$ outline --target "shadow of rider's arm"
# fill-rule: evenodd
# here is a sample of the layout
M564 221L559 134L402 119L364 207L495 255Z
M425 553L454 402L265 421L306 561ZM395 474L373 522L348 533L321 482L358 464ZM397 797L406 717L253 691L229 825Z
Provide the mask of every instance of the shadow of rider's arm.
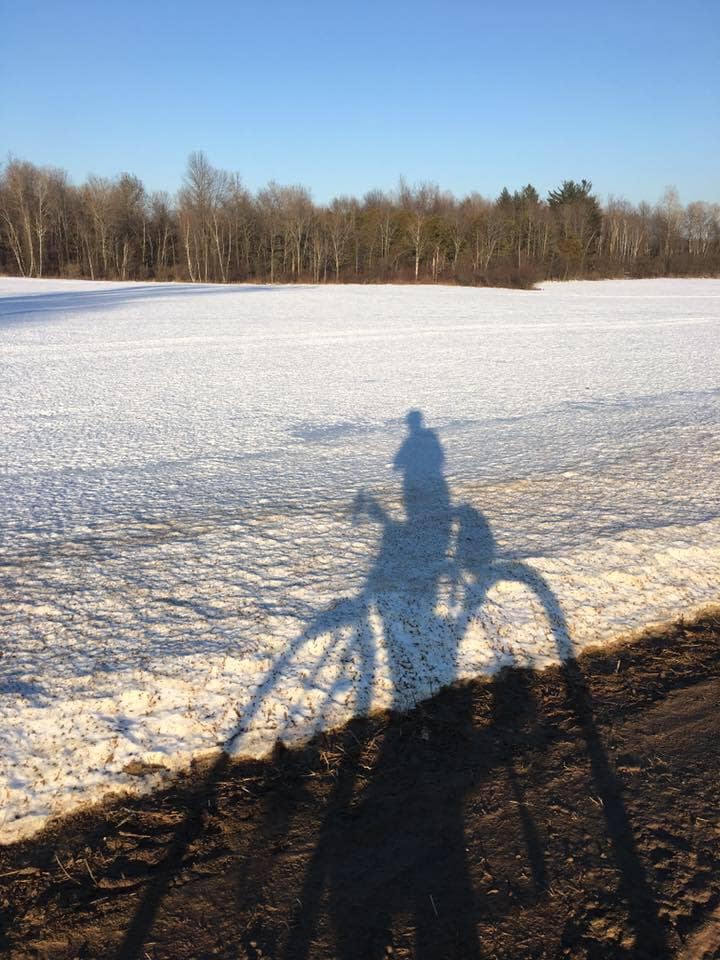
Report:
M364 516L379 523L384 524L388 524L388 516L384 509L372 495L368 494L361 490L357 494L353 503L352 518L355 524L360 517Z

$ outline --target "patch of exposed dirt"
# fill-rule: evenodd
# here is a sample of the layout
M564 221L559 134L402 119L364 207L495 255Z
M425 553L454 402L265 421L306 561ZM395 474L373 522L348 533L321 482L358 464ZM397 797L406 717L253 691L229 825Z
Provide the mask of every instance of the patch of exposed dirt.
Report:
M390 714L359 720L300 749L278 751L269 762L231 762L223 757L153 796L116 801L56 824L32 841L0 849L1 954L15 958L241 958L371 960L375 958L611 958L720 958L720 622L707 617L619 647L589 653L567 666L538 673L510 670L495 680L455 685L402 717Z

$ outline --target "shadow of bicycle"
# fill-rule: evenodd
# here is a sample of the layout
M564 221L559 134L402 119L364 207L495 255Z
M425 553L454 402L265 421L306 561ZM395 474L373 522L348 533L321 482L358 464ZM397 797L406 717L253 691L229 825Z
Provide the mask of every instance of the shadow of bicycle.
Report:
M621 785L610 764L594 720L592 701L579 667L563 612L548 582L528 564L500 559L488 521L473 504L453 504L444 472L444 452L436 431L425 426L420 410L407 414L407 434L393 462L403 481L403 517L395 517L374 497L361 491L354 500L353 521L378 524L378 550L360 591L319 612L277 659L247 703L239 706L240 725L209 777L219 782L228 766L228 753L242 754L271 735L289 739L298 723L305 734L384 708L402 712L461 677L462 645L495 588L504 585L519 589L531 605L538 607L556 659L561 662L565 695L585 744L590 777L600 799L619 877L619 893L636 934L659 958L667 955L664 936L622 798ZM273 946L276 956L296 960L308 957L322 908L332 917L339 960L374 960L383 956L397 916L411 917L417 957L455 956L473 959L482 956L476 934L478 909L467 860L462 789L444 793L430 770L392 818L392 835L383 831L380 810L388 794L377 785L390 783L404 747L391 724L367 771L366 744L350 723L332 787L285 940ZM378 823L376 874L366 879L383 889L382 907L368 934L367 924L348 907L353 853L365 840L352 835L351 821ZM471 699L456 696L453 729L476 745L467 755L491 752L493 731L529 723L533 706L527 702L514 718L511 705L495 695L488 730L474 732ZM173 862L180 863L188 840L180 830L165 871L144 895L119 956L138 956L171 877ZM511 759L504 757L505 766L530 865L532 889L540 896L548 884L543 845ZM439 924L435 902L428 922L427 863L442 879L445 898L454 905L452 921ZM490 669L516 665L511 650L497 650ZM457 782L469 791L473 782L472 768ZM523 691L516 688L512 704L523 702ZM247 866L242 884L252 875L252 864Z

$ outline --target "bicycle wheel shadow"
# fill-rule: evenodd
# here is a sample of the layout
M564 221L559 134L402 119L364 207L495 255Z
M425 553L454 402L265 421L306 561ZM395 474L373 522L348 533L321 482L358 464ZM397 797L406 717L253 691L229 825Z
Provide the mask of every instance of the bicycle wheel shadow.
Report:
M565 693L587 752L589 776L600 799L617 867L618 889L637 937L653 947L655 957L668 956L664 936L622 798L621 785L610 764L594 720L592 699L576 658L565 617L548 582L528 564L499 559L490 524L474 505L453 505L444 472L444 452L436 432L425 426L419 410L406 415L408 431L393 464L402 475L404 519L395 519L376 499L361 491L354 501L354 516L380 525L379 548L360 592L320 612L278 658L242 712L240 726L227 748L236 751L290 673L320 721L332 716L332 706L341 699L343 711L363 717L379 704L392 709L391 717L459 679L462 643L495 586L504 583L523 589L540 606L554 650L561 661ZM429 729L426 737L406 742L402 725L389 722L379 744L369 742L363 721L351 721L341 734L342 761L337 766L297 896L297 908L287 922L287 936L264 945L265 953L286 960L301 960L312 955L313 937L323 916L332 928L338 960L373 960L384 956L399 917L412 928L416 958L483 956L476 929L485 906L475 896L466 851L463 804L466 794L499 763L505 767L532 877L523 895L541 897L549 883L542 842L510 753L496 750L495 734L530 735L535 718L522 671L514 671L512 684L494 684L490 717L482 731L475 728L471 694L462 684L454 690L451 735L468 746L462 761L457 751L437 749L447 741L447 731ZM118 956L138 957L174 875L202 822L196 811L179 829L164 866L142 899ZM257 848L290 825L270 802L257 833ZM264 886L263 868L244 862L234 880L238 892ZM209 772L203 802L228 771L227 751ZM372 890L373 924L356 903ZM512 655L498 653L497 666L514 667ZM397 777L410 778L411 789L392 790ZM262 931L248 935L262 940Z

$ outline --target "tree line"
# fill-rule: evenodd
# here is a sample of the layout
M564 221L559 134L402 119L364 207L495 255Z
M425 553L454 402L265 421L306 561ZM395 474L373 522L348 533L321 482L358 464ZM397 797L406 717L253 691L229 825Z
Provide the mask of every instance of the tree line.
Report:
M237 174L213 167L202 152L191 153L181 188L174 197L164 192L148 192L136 176L124 173L113 179L91 176L79 186L72 184L64 171L10 158L0 169L0 272L13 275L125 280L178 280L196 282L440 282L528 287L540 279L720 275L720 204L697 201L683 206L671 187L655 205L612 198L602 207L588 180L566 180L543 199L532 185L488 199L475 192L460 199L430 183L411 186L402 179L394 191L373 190L360 199L343 195L322 206L314 203L308 189L299 185L283 186L273 182L252 195Z

